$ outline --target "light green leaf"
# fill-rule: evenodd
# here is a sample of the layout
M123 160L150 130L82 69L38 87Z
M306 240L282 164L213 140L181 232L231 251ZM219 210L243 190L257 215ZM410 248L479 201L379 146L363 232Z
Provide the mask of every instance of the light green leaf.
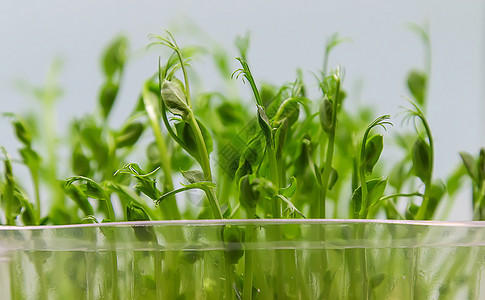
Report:
M188 182L192 184L197 182L204 181L204 174L202 171L198 170L190 170L184 171L182 170L180 171L182 175Z
M163 101L168 110L174 114L182 117L185 121L191 112L191 110L187 103L186 97L184 91L180 87L179 83L172 81L164 80L162 84L162 88L161 95Z

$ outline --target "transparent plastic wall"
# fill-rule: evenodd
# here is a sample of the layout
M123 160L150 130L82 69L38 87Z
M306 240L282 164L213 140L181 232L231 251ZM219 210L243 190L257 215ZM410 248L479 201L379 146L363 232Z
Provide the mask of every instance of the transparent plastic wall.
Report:
M92 225L18 228L0 227L0 250L2 254L0 265L2 299L101 299L234 299L238 298L249 299L250 294L255 299L339 299L485 299L485 226L483 222L456 223L380 221L261 220L257 221L222 221L127 223Z

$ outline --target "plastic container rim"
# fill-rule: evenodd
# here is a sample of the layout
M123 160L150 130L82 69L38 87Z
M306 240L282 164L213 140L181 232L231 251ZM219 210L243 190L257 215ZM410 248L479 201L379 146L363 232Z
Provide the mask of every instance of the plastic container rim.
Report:
M61 229L66 228L101 227L115 227L138 226L203 226L234 225L257 224L266 225L289 224L299 224L303 225L316 224L386 224L407 225L430 226L459 227L485 227L485 221L434 221L400 220L359 219L203 219L199 220L172 220L150 221L131 221L83 224L56 225L34 226L0 226L0 230L14 230L18 231L35 230Z

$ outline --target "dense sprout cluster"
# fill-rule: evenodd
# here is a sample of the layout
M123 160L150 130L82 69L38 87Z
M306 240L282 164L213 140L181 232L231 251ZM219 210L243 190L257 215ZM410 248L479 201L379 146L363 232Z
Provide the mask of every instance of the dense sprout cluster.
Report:
M59 168L67 166L57 160L55 145L56 131L48 122L59 92L52 80L43 88L35 91L44 108L43 115L22 115L4 113L11 120L15 134L22 146L15 160L3 149L4 168L0 179L1 209L0 223L11 225L39 225L123 221L225 218L377 218L428 220L436 218L440 207L450 207L452 198L466 181L461 178L470 177L473 185L473 219L485 220L485 149L477 156L461 153L463 165L447 178L441 181L433 177L434 148L431 130L425 115L427 100L429 70L411 70L407 82L411 98L403 120L413 121L415 131L388 134L383 130L392 125L390 115L372 116L371 109L363 107L352 113L346 109L347 102L351 101L344 89L343 70L339 67L327 70L328 57L332 49L344 40L335 35L328 42L325 51L323 69L315 75L321 97L308 97L308 86L300 70L295 79L279 87L256 82L247 59L249 40L247 36L236 40L239 55L236 59L241 67L231 74L230 60L226 54L213 54L220 73L228 82L240 79L250 86L254 100L247 101L218 92L191 95L190 60L198 50L194 47L180 47L171 33L167 31L162 35L151 35L151 46L162 46L173 51L168 57L160 57L156 73L145 81L132 112L119 129L110 127L108 120L118 95L128 54L128 40L123 37L114 40L104 52L102 62L104 82L100 90L97 111L72 122L68 141L71 149L69 171L73 176L65 180L58 179ZM18 164L24 164L30 173L33 185L33 197L27 196L28 180L20 180L13 175ZM393 143L399 150L399 158L392 162L378 162L386 143ZM144 161L133 163L128 159L133 152L146 152ZM424 30L420 30L426 45L429 50L429 38ZM44 158L38 154L39 146L47 149Z

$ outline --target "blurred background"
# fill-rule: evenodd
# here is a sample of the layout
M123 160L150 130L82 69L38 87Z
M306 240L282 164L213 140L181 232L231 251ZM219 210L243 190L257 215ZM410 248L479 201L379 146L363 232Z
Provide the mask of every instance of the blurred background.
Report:
M174 32L180 45L189 43L221 47L233 58L238 54L234 45L235 37L249 32L251 38L249 58L255 79L278 85L294 80L296 67L302 68L308 81L313 79L311 73L321 70L325 42L334 32L351 39L337 47L330 57L329 68L340 64L345 70L344 88L359 102L375 106L375 115L391 113L397 128L402 116L395 116L408 104L405 97L410 95L406 86L406 76L412 68L425 68L425 48L421 38L407 26L412 23L429 28L432 58L429 97L427 114L435 139L435 176L444 177L460 163L459 151L466 151L476 155L485 142L485 2L476 0L464 1L383 1L332 1L224 1L220 0L200 1L191 0L167 1L62 1L58 0L28 1L0 1L0 113L8 112L23 113L37 109L37 101L22 89L26 82L39 87L44 84L49 67L56 58L62 59L59 83L63 92L56 105L56 123L61 136L67 136L69 122L72 118L94 110L102 79L99 57L107 43L121 33L129 38L131 56L127 65L119 97L111 118L113 125L121 124L135 104L143 82L155 72L159 49L146 50L149 33L162 33L163 28L168 28ZM217 89L221 81L209 60L200 60L195 69L206 90ZM13 155L18 147L8 119L0 118L0 143ZM457 201L450 217L453 221L471 219L471 208ZM230 69L234 70L239 67L235 61ZM240 86L241 92L247 92L245 87ZM461 197L470 197L466 192Z

